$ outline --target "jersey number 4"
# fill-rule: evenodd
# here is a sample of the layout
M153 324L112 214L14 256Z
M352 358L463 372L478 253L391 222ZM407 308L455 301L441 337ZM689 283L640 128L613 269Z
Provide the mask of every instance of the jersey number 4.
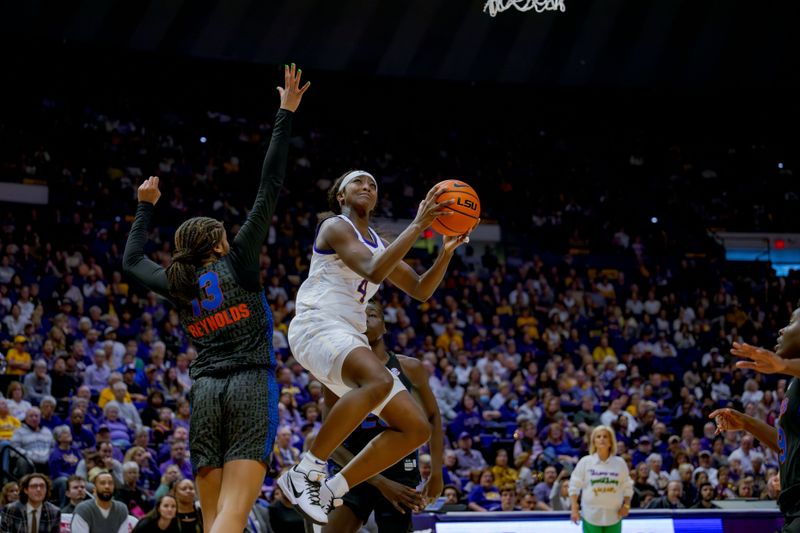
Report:
M367 294L368 282L366 279L363 279L359 285L357 289L357 293L361 294L359 301L358 299L358 302L363 304Z
M221 306L224 298L219 283L219 279L217 273L212 271L204 274L199 278L199 287L204 290L207 297L200 302L198 299L192 300L193 312L195 316L200 316L201 312L201 308L206 311L211 311Z

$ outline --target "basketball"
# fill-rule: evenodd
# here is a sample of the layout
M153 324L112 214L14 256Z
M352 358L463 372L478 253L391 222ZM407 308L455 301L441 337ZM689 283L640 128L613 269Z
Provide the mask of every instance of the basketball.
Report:
M452 199L457 200L450 207L454 214L450 215L437 217L430 228L443 235L454 236L465 234L476 225L481 213L480 200L475 190L467 183L457 180L445 180L436 185L444 185L447 189L438 197L438 201L442 202Z

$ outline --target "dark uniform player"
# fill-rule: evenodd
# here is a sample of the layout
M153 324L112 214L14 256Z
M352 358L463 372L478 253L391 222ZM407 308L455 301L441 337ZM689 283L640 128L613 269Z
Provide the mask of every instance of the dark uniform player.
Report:
M187 220L176 231L172 264L166 270L143 256L148 228L159 196L157 176L149 178L138 190L139 203L124 255L124 271L148 288L176 303L182 323L199 352L189 371L194 381L191 393L192 411L190 429L191 461L196 472L204 520L211 531L241 531L245 529L248 514L261 488L266 472L266 464L276 433L278 396L272 340L272 317L260 281L259 255L268 231L285 173L292 116L309 84L300 87L300 72L293 66L285 68L285 88L278 88L281 100L254 205L245 222L230 246L221 222L210 218L198 217Z
M709 415L717 420L718 432L726 430L744 430L775 451L779 454L781 492L777 502L785 518L784 532L800 532L800 378L800 307L793 312L789 325L782 329L774 352L745 344L734 343L731 354L751 360L738 362L736 366L768 374L777 373L788 374L794 377L789 384L780 407L777 430L764 422L734 410L726 408L715 411Z
M426 501L438 497L442 489L442 468L443 442L441 418L436 401L427 380L427 373L418 360L387 351L383 339L385 332L383 310L379 303L370 302L366 308L367 326L366 335L372 350L391 372L396 374L409 391L416 397L432 427L430 443L431 453L431 475L421 494L414 491L420 481L416 450L378 475L355 487L342 497L344 504L330 512L328 524L321 530L326 533L355 533L367 520L374 510L379 533L405 533L411 529L411 510L418 510L424 507ZM378 434L387 429L387 424L371 413L362 423L332 455L331 459L341 467L348 462L373 440ZM326 406L330 408L339 398L326 388L324 390Z

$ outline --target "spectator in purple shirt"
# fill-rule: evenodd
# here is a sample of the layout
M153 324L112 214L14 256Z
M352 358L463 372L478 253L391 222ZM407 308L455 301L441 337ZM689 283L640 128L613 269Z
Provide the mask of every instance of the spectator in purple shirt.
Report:
M102 425L108 426L111 436L111 441L117 448L126 449L130 446L133 439L133 435L131 430L124 419L120 417L120 405L117 401L113 400L106 403L104 410L105 420Z
M59 425L53 431L53 435L56 442L56 446L50 454L49 465L50 477L53 482L53 493L58 505L62 505L67 486L67 481L70 476L75 474L77 466L81 459L81 455L80 450L73 445L72 434L68 425Z
M543 480L534 487L533 492L537 499L537 500L550 506L550 495L555 484L558 475L556 466L549 465L544 469Z
M171 446L171 458L159 466L162 474L166 472L167 468L173 464L179 467L184 478L187 479L194 479L192 468L190 462L186 458L186 453L187 445L185 441L174 441Z
M94 364L88 366L84 374L84 385L89 387L93 395L99 396L100 393L107 385L111 370L106 361L105 351L102 349L94 351Z
M487 464L481 453L472 448L472 437L468 432L463 432L459 435L458 444L459 448L455 451L458 464L457 474L462 478L468 478L472 470L479 470L485 468Z
M481 410L472 396L466 393L461 401L461 406L455 419L449 425L449 432L451 438L464 432L469 433L472 437L476 436L480 433L483 422Z
M480 479L480 483L472 489L468 496L468 506L470 510L479 512L496 511L500 510L501 504L500 492L494 484L494 476L489 468L485 468L481 473Z
M70 418L70 428L74 443L78 449L82 450L94 448L95 444L95 437L93 431L89 430L84 424L85 420L85 414L83 410L77 407L72 410Z

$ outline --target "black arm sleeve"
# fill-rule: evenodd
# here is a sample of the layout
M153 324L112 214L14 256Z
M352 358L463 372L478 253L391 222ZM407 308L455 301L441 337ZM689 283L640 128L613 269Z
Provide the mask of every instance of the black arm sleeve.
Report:
M165 269L144 255L144 248L148 238L148 230L154 211L154 205L147 202L139 202L137 208L135 219L127 240L123 257L123 270L125 274L137 281L147 288L166 298L170 298Z
M259 258L261 247L267 236L279 193L284 181L288 155L288 147L293 113L281 108L277 114L271 141L263 163L260 183L254 204L245 222L233 241L230 254L233 266L240 283L248 284L248 288L253 290L260 287Z

